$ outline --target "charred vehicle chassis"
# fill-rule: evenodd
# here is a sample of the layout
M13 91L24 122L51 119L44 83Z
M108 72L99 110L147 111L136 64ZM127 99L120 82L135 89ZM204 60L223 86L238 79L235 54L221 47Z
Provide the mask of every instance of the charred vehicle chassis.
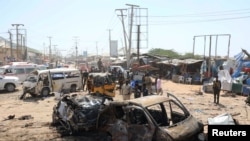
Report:
M53 124L62 123L69 134L90 132L101 133L114 141L130 141L134 140L147 141L178 141L182 140L195 141L202 141L206 140L205 134L203 133L204 125L191 115L181 102L172 94L168 94L168 96L153 95L125 101L112 101L111 99L104 97L92 95L82 96L78 98L69 97L65 97L54 107L52 121ZM69 106L63 106L60 104L65 104ZM61 108L66 107L68 108Z

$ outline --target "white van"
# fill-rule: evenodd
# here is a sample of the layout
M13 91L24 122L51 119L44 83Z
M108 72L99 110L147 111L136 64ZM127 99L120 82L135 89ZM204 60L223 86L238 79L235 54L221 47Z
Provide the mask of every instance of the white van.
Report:
M5 65L1 67L0 68L0 74L6 76L15 76L19 78L20 83L22 83L28 75L31 72L35 70L37 65L35 64L31 64L27 62L14 62L9 65Z
M61 93L62 90L67 90L70 92L76 92L78 88L79 89L81 88L82 84L81 74L80 70L72 68L55 68L57 69L38 70L35 72L29 75L23 83L23 89L24 93L21 95L20 99L23 99L26 93L28 93L32 96L36 96L39 95L43 96L47 96L51 93Z

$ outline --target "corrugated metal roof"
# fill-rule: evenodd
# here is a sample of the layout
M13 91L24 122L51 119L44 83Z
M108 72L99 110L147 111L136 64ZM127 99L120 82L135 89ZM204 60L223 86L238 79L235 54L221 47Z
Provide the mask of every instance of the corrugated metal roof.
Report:
M204 60L190 59L186 59L182 60L178 59L172 59L168 60L157 62L157 64L161 64L172 65L177 66L183 64L192 64L196 63L201 62Z

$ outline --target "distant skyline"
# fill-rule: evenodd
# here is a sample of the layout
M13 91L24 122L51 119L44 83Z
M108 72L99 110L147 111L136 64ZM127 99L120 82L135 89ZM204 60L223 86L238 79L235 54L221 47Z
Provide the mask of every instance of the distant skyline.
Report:
M199 35L222 34L231 34L229 55L232 57L241 51L241 48L248 50L250 53L250 44L249 40L250 36L250 1L246 0L201 0L123 0L0 0L0 11L1 15L0 36L9 39L8 30L16 28L10 24L24 24L19 28L23 28L27 30L27 46L38 50L42 52L46 51L48 54L49 38L50 36L52 48L56 47L64 56L74 53L76 42L78 47L78 54L82 54L84 50L91 54L105 55L109 54L109 29L111 34L111 40L117 40L119 49L124 46L121 20L118 16L120 13L115 9L126 9L131 8L125 4L132 4L137 5L141 8L146 8L148 13L148 48L143 47L140 51L144 53L153 48L172 49L179 53L192 53L193 49L193 37ZM217 55L222 56L226 56L228 51L228 36L218 37ZM195 44L195 54L204 55L204 37L197 37ZM211 55L215 55L215 46L216 38L213 36L211 46ZM206 43L205 55L208 55L209 49L209 39L207 36ZM128 32L128 15L125 19L126 31Z

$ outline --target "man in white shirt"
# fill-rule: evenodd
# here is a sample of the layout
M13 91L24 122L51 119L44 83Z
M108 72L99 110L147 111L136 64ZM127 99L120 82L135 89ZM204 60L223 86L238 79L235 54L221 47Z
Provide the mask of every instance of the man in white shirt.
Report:
M121 93L123 96L123 100L129 100L130 99L131 91L131 86L128 80L127 80L125 84L123 84L121 89Z
M159 76L157 80L157 85L156 83L157 91L158 96L159 94L162 95L163 93L162 87L161 84L161 76Z

